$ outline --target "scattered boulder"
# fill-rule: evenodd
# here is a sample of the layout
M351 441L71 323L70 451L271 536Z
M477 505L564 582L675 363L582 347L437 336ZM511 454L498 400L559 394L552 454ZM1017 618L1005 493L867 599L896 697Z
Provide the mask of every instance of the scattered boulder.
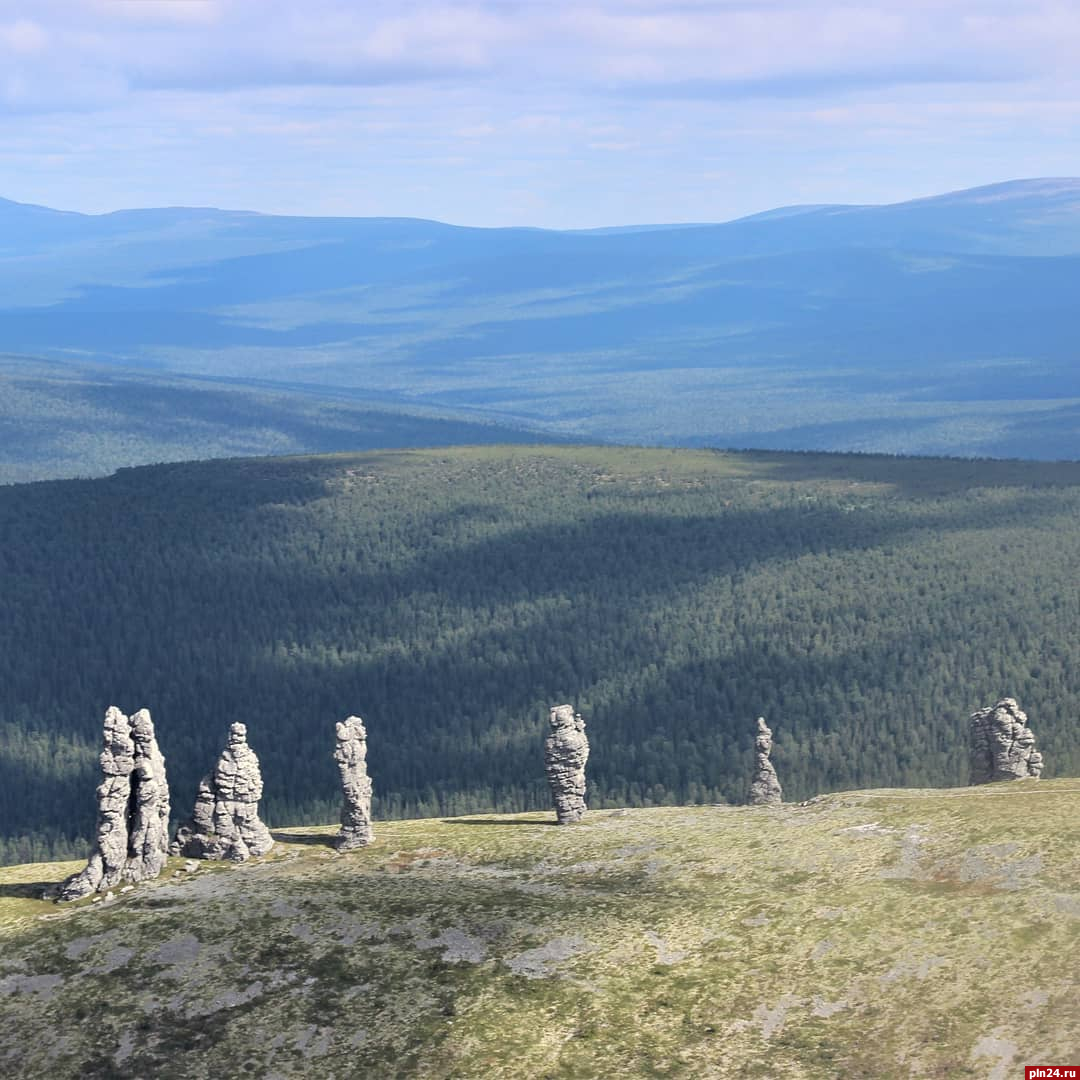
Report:
M1043 770L1043 757L1035 748L1035 738L1028 724L1028 717L1019 707L1015 699L1003 698L994 705L975 711L970 717L970 783L974 785L1003 780L1039 778Z
M97 892L106 892L123 881L136 882L156 878L164 868L167 856L170 803L164 759L158 747L150 712L144 709L129 717L114 705L106 711L103 730L104 747L99 759L104 778L96 790L98 812L96 845L86 867L62 883L58 896L61 901L75 900Z
M561 705L550 709L550 722L552 730L545 742L545 766L547 778L551 787L558 824L568 824L581 820L587 808L585 800L585 767L589 752L588 741L585 734L585 724L580 714L576 714L570 705Z
M366 769L366 731L362 720L354 715L336 725L337 744L334 753L341 779L344 797L341 812L341 830L334 842L338 850L348 850L369 845L374 838L371 816L372 784Z
M169 853L190 858L241 862L252 856L264 856L272 847L274 842L267 827L258 817L258 805L263 788L258 759L246 741L246 725L234 722L230 728L227 745L213 771L199 782L192 818L178 828Z
M755 772L750 786L749 803L753 805L768 805L782 803L782 788L770 759L772 744L772 733L763 717L758 717L757 722L757 734L755 740Z

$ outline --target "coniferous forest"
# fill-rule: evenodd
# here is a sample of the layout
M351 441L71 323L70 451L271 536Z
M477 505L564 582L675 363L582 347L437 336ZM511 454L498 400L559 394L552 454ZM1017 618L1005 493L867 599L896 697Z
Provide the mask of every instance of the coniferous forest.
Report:
M1080 463L967 461L852 455L702 452L611 448L489 447L196 463L126 469L107 479L0 487L0 860L18 862L84 854L92 834L101 722L105 707L151 708L167 764L176 819L189 813L198 778L214 764L230 721L243 720L264 768L264 817L272 825L333 821L340 803L332 752L335 722L354 712L367 723L377 814L387 817L533 809L549 804L540 755L549 705L570 701L585 715L592 751L588 769L591 806L743 801L750 774L755 717L765 715L776 736L773 757L788 800L848 787L961 785L967 781L966 724L970 711L1009 694L1027 711L1051 776L1080 773Z

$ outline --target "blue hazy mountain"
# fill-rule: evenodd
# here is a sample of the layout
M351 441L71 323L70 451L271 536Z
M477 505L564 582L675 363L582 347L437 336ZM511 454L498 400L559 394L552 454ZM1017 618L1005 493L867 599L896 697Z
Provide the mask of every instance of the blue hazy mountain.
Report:
M722 224L654 225L572 231L467 228L415 219L281 217L212 209L171 208L84 215L0 201L0 351L64 362L121 365L125 370L259 382L274 389L378 395L400 407L452 410L572 437L668 443L1080 457L1080 324L1074 314L1080 283L1080 179L1040 179L1006 183L892 205L787 207Z

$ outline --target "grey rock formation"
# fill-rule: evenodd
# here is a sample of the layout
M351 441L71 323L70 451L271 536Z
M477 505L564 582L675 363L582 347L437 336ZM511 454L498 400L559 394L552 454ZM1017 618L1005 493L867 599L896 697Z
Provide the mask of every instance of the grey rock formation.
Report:
M341 813L341 830L334 843L339 850L348 850L368 845L374 840L374 832L371 822L371 807L372 785L366 769L366 731L362 720L354 715L336 725L337 742L334 755L340 774L344 795Z
M762 716L757 721L757 734L755 740L755 769L750 788L749 801L750 805L766 805L782 803L782 788L770 759L772 744L772 733Z
M96 790L98 806L97 843L85 869L65 881L60 888L59 899L67 901L106 891L122 882L136 882L156 878L164 868L168 852L168 833L170 805L164 759L157 745L151 715L145 708L128 717L114 706L106 711L104 722L104 747L99 759L104 778Z
M213 771L200 782L191 819L179 827L170 849L171 854L193 858L241 862L252 856L265 855L272 847L274 842L266 826L258 817L258 805L263 787L258 759L246 740L246 726L241 723L232 723L227 744Z
M587 808L585 800L585 767L589 752L583 718L569 705L561 705L550 709L551 732L545 741L545 766L547 778L551 787L558 823L567 824L581 820Z
M1027 723L1028 717L1019 707L1015 699L1003 698L994 705L975 711L970 717L969 725L970 743L970 784L979 784L1002 780L1038 778L1043 770L1043 757L1035 748L1035 738Z

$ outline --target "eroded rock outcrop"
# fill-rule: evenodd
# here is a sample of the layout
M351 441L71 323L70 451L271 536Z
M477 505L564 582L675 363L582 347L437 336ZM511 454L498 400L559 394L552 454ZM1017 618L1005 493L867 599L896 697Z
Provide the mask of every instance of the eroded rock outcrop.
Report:
M68 901L107 890L124 882L137 882L157 877L164 867L168 852L168 835L170 804L164 759L158 747L150 712L144 709L129 717L114 706L107 709L104 720L104 747L99 759L104 778L96 790L98 813L95 848L85 869L66 880L60 888L59 900Z
M341 830L335 840L335 846L340 850L348 850L369 845L375 837L371 822L371 807L372 785L366 769L366 731L362 720L354 715L336 725L336 745L333 757L338 766L343 789L343 803L341 813Z
M234 722L230 728L227 745L213 771L200 782L191 819L180 826L169 850L173 854L193 858L241 862L253 855L267 854L274 842L268 829L258 816L258 805L263 787L258 759L246 741L246 725Z
M1015 699L1003 698L994 705L978 710L971 715L969 723L970 749L970 784L979 784L1002 780L1038 778L1043 770L1043 757L1035 748L1035 738L1028 724L1028 717L1019 707Z
M772 733L762 716L757 721L757 734L755 740L755 769L750 788L749 801L750 805L763 805L778 804L782 802L782 788L770 759L772 744Z
M545 741L545 766L547 778L551 787L558 823L567 824L581 820L587 808L585 800L585 765L590 751L585 733L585 724L580 714L576 714L570 705L561 705L550 709L551 732Z

